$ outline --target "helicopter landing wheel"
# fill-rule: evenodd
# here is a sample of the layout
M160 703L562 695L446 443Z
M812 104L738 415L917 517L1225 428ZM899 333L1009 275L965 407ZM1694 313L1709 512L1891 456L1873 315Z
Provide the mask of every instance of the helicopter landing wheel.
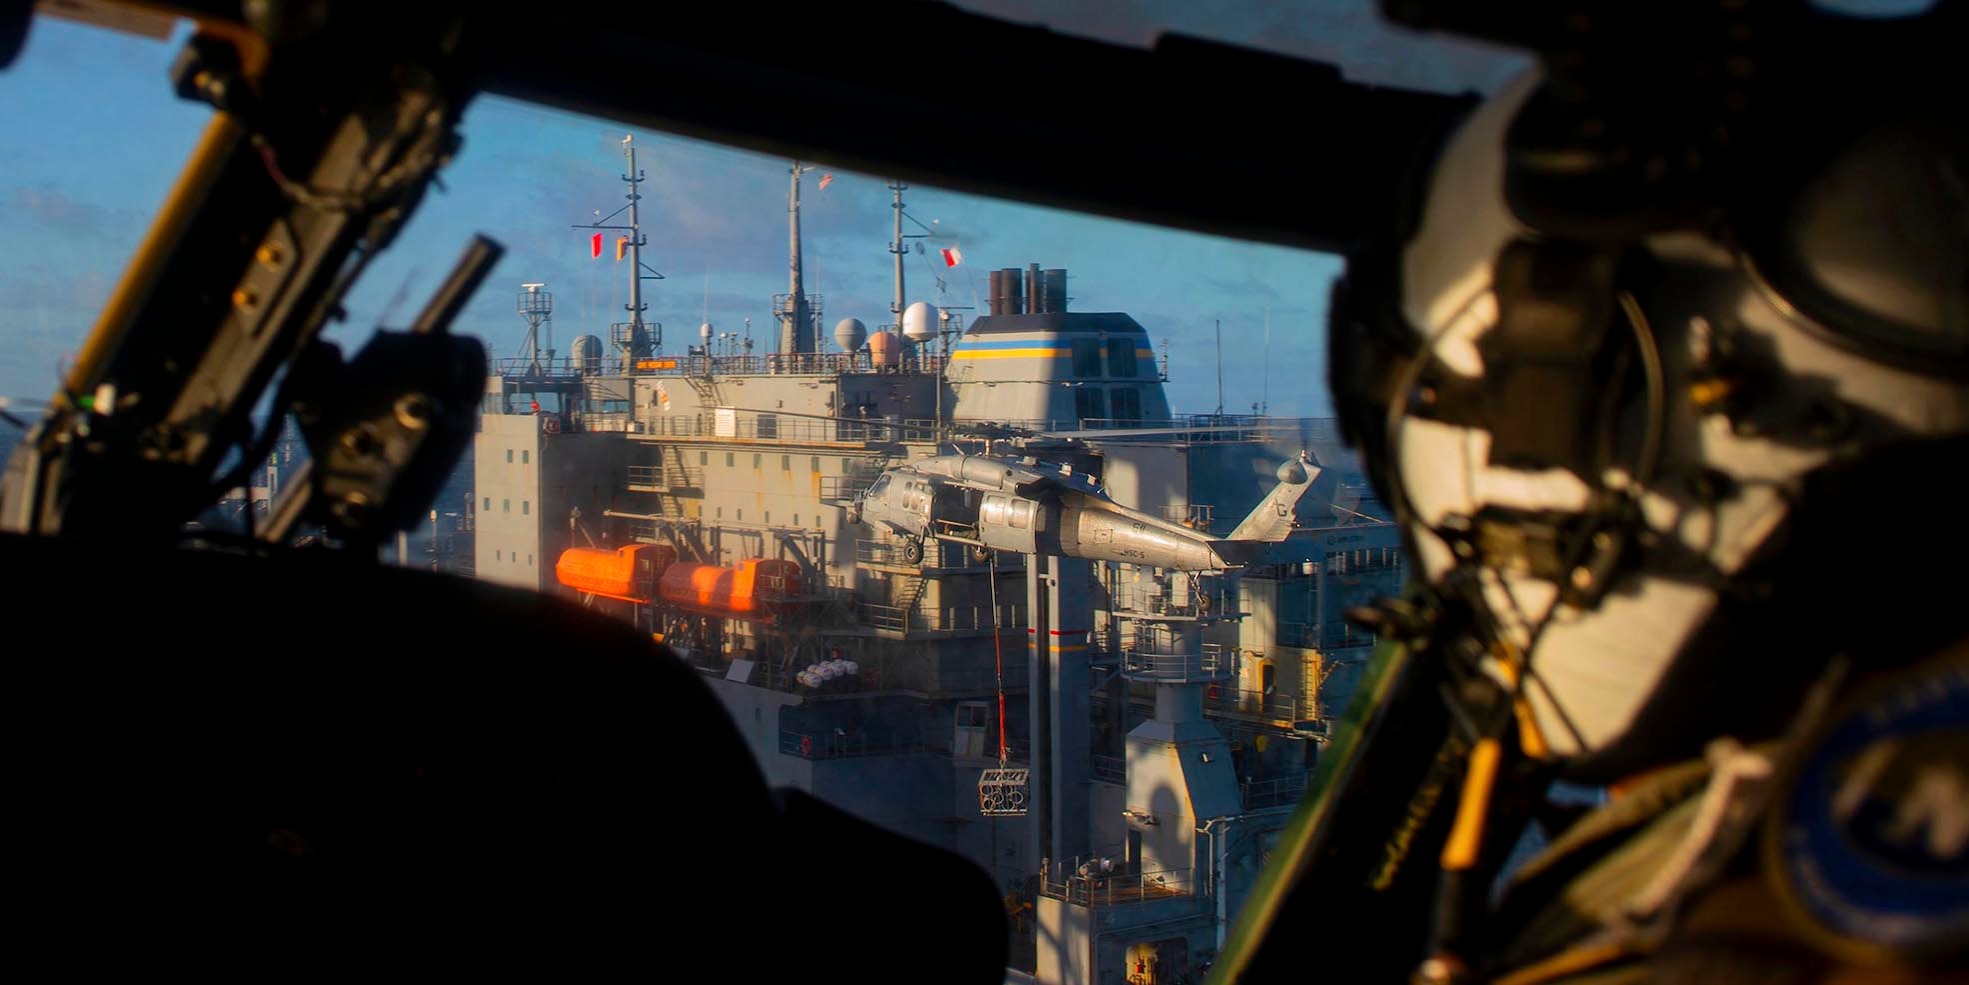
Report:
M989 562L993 552L988 548L981 546L972 546L969 550L970 557L975 563L984 564Z
M915 538L906 538L902 544L901 553L904 562L908 564L918 564L922 561L924 554L924 546L922 540Z

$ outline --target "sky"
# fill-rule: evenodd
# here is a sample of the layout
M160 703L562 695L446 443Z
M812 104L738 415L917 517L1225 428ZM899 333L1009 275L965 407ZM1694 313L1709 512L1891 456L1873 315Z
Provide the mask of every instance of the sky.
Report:
M21 59L0 75L0 397L43 399L52 391L59 367L77 349L210 113L169 93L168 67L189 31L156 42L42 17L36 21ZM1329 416L1324 354L1325 300L1340 263L1332 257L913 186L904 193L908 214L935 233L907 263L908 298L959 308L981 306L989 269L1031 263L1067 268L1073 310L1129 312L1170 352L1170 397L1177 412L1209 412L1219 404L1217 326L1221 326L1225 410L1242 411L1264 398L1274 414ZM481 96L463 117L464 148L397 242L374 263L345 303L350 317L328 334L349 353L377 326L400 327L413 318L476 231L500 241L508 251L453 329L486 340L497 356L515 356L526 326L514 309L521 283L544 282L555 297L554 339L561 352L579 333L603 335L627 302L627 263L590 259L586 232L571 227L624 205L622 139L629 131L615 123ZM668 352L695 343L700 322L753 335L761 352L777 347L770 295L786 291L786 201L789 162L654 132L634 133L643 185L644 262L665 276L645 285L646 318L662 323ZM1418 88L1493 91L1526 63L1514 53L1408 34L1377 23L1372 1L1269 3L968 0L959 6L1117 43L1143 45L1165 28L1335 62L1353 79ZM802 196L807 290L822 295L825 325L854 316L875 327L886 320L892 291L890 193L882 176L850 173L816 160ZM961 266L947 270L936 257L942 246L960 250Z

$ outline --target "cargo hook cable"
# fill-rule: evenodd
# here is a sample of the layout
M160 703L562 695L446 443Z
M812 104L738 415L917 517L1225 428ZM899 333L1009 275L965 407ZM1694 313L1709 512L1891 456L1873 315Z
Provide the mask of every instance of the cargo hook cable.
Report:
M1000 627L1000 613L996 589L997 577L996 550L990 552L988 561L990 568L988 575L993 614L994 648L996 671L996 691L998 710L998 755L1000 768L1005 768L1008 761L1008 748L1006 732L1006 702L1003 678L1002 643L1002 631Z

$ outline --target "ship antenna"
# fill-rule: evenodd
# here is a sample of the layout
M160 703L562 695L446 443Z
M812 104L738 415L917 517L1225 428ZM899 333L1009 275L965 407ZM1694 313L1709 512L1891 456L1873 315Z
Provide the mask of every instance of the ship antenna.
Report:
M889 249L894 258L894 299L892 303L893 327L899 337L901 333L901 324L905 301L905 273L904 258L906 246L903 230L904 206L902 195L907 186L899 179L893 179L888 186L893 192L894 239Z
M618 238L618 250L626 253L631 262L630 279L630 301L625 307L630 316L629 321L612 326L612 344L622 351L626 371L634 371L635 363L654 349L661 349L661 326L657 325L653 337L646 327L642 314L648 306L642 301L641 281L665 279L661 273L642 265L639 248L647 242L640 232L639 215L639 186L645 175L636 167L633 135L626 135L622 141L628 170L621 178L629 185L626 205L605 217L598 214L595 222L574 227L598 230L621 230L628 234ZM609 221L627 211L628 225L611 225ZM598 232L596 239L598 252L601 237Z
M632 360L641 359L653 349L661 349L661 338L650 340L642 315L648 306L642 301L641 283L645 278L640 257L640 247L646 243L639 229L639 185L645 175L637 168L632 135L626 135L622 141L628 168L622 179L629 185L628 200L629 221L627 245L630 262L630 300L627 308L630 314L628 343ZM654 279L660 279L661 275L657 274Z

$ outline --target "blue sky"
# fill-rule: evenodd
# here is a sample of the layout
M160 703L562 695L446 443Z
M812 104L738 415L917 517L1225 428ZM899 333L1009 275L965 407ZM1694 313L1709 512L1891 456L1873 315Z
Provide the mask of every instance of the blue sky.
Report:
M170 95L166 71L186 32L161 43L41 17L20 60L0 77L0 387L0 396L41 399L51 391L58 365L81 341L209 114ZM1274 413L1325 415L1331 411L1324 381L1324 305L1337 258L984 199L918 186L905 193L911 215L940 232L926 247L957 246L966 262L950 272L933 263L934 250L908 262L909 297L967 307L982 299L988 269L1034 262L1069 269L1074 309L1127 311L1170 347L1172 400L1179 411L1209 411L1217 402L1213 322L1222 321L1226 409L1245 409L1266 390ZM412 317L475 231L497 238L509 251L455 328L512 355L525 329L513 306L521 282L544 281L556 296L555 337L559 349L578 333L603 334L626 300L626 264L589 259L586 234L569 227L622 205L621 125L484 97L464 117L465 148L398 242L375 263L347 302L351 319L330 333L350 351L379 323L398 327ZM761 352L776 346L769 296L785 290L787 162L652 132L636 132L644 185L645 261L667 277L646 289L650 318L664 323L667 349L681 351L706 315L720 331L741 330L747 316ZM1500 52L1410 37L1375 23L1369 2L1204 5L1096 0L1061 13L1025 0L973 0L964 6L1119 43L1141 44L1163 27L1340 63L1354 78L1428 88L1494 88L1523 62ZM827 323L849 315L877 325L886 318L891 289L888 198L883 178L837 170L811 162L836 178L823 193L809 176L804 209L808 289L823 294ZM965 139L961 116L952 113L952 139Z

